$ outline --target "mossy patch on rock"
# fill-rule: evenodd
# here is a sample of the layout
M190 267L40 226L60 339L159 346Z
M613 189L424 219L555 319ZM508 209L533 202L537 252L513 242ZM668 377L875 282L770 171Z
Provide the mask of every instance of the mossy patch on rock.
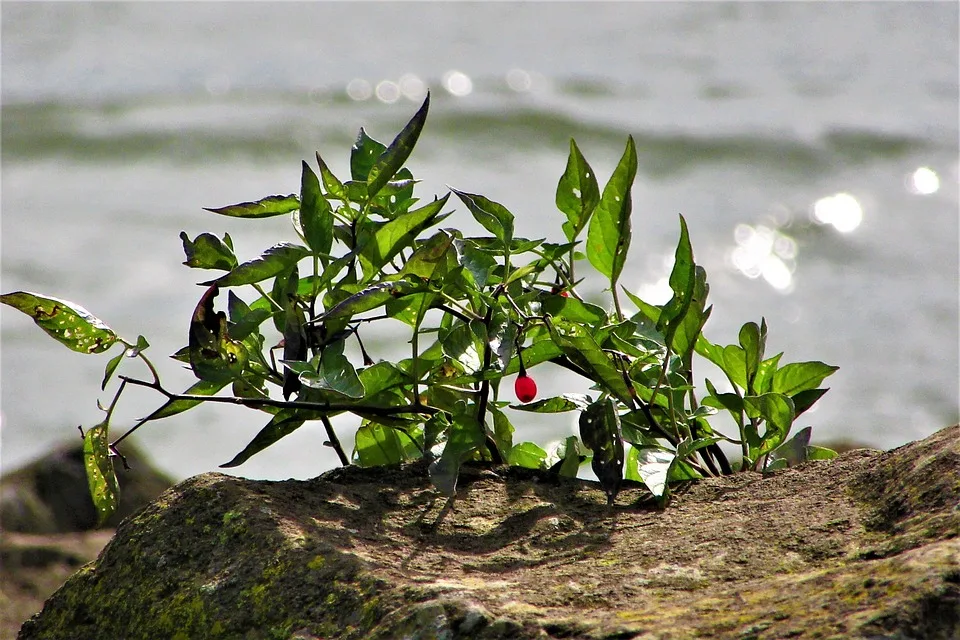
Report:
M72 577L21 630L20 638L401 638L804 638L873 636L952 639L960 633L960 493L956 462L960 453L960 425L888 453L852 451L831 462L813 463L765 477L750 473L698 482L679 492L669 507L661 511L640 486L626 486L612 508L597 485L507 468L466 468L453 507L432 488L421 464L402 469L339 469L311 481L258 482L209 473L181 483L121 526L99 558Z

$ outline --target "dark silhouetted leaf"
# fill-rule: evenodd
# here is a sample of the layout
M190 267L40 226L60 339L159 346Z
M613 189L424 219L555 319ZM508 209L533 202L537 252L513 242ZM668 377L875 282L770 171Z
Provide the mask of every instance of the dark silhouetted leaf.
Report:
M624 460L624 450L620 419L615 401L608 396L592 404L582 412L579 420L580 438L584 445L593 451L592 467L608 497L608 504L613 504L623 478Z
M305 241L312 251L322 256L329 254L332 248L334 219L330 205L321 192L319 180L307 163L303 161L302 168L299 220L304 236Z
M215 283L209 287L202 297L195 310L190 324L189 345L190 364L196 376L202 380L227 383L240 376L247 364L248 356L243 345L230 339L228 332L226 315L222 312L215 312L213 305L213 301L220 291Z

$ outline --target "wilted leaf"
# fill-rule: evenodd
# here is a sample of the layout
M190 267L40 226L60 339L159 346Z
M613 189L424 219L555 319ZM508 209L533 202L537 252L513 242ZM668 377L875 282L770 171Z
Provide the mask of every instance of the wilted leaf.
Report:
M207 289L197 306L191 320L189 334L189 346L190 364L196 376L202 380L226 383L240 376L247 364L248 356L243 345L230 339L228 332L226 315L222 312L215 312L213 305L213 301L220 291L215 283Z

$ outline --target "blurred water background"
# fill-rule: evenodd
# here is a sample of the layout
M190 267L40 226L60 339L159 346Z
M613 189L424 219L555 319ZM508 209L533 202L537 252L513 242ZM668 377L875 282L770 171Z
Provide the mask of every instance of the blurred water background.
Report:
M2 3L2 289L38 291L77 301L129 339L144 334L170 388L185 388L193 378L164 356L185 345L187 325L205 274L184 267L179 232L230 232L242 261L279 240L296 240L287 218L244 223L200 210L299 190L300 162L319 149L337 174L347 175L348 149L360 126L387 143L432 88L433 102L425 131L409 165L420 180L420 198L445 193L445 185L485 194L516 213L518 235L561 239L553 195L573 136L604 183L632 132L637 142L641 167L634 191L633 252L622 281L651 302L661 302L682 211L689 222L696 259L708 269L714 313L705 332L714 341L735 342L740 324L765 317L770 327L768 354L785 351L784 362L817 359L842 367L827 383L832 389L797 426L813 425L815 441L847 439L886 449L926 435L958 420L958 5L950 3L296 3ZM108 356L83 356L57 345L21 313L2 308L2 465L8 470L102 419L94 402ZM262 413L211 405L143 428L137 436L161 467L180 477L214 469L240 450L265 422ZM308 425L234 471L253 478L310 477L336 464L319 425ZM558 440L575 428L571 414L539 421L516 413L517 440ZM114 435L161 402L154 393L132 393L114 418ZM367 349L384 358L404 353L403 337L369 335ZM543 393L586 390L578 379L559 376L539 379ZM459 206L452 224L480 229ZM340 421L341 439L352 445L351 423Z

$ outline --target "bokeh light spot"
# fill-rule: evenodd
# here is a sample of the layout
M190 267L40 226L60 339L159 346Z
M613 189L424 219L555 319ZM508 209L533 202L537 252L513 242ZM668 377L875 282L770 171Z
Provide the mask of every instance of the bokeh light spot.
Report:
M532 85L532 79L529 73L521 69L514 68L508 71L506 75L506 81L509 88L514 91L519 92L526 92L530 90Z
M423 99L426 93L426 85L423 80L413 73L408 73L401 76L399 80L399 85L400 91L408 100L415 101L419 101Z
M373 90L369 82L360 78L355 78L348 83L346 87L346 92L349 97L356 101L361 101L368 100L373 94Z
M938 174L932 169L928 167L920 167L911 174L908 179L908 187L911 192L921 195L929 195L937 192L940 187L940 180Z
M814 203L812 212L814 221L820 224L828 224L833 225L835 229L843 233L848 233L859 227L863 219L863 210L857 199L849 193L839 193L834 195L821 198Z
M400 86L397 83L387 80L383 80L377 84L375 91L377 99L388 104L395 103L401 96Z
M442 82L445 89L451 94L457 97L463 97L470 94L473 88L472 81L465 73L455 70L451 70L444 74Z
M737 246L728 254L728 262L735 269L747 277L753 279L762 277L765 281L780 292L787 293L793 291L794 281L795 260L798 251L796 241L780 231L763 225L752 226L747 224L738 224L734 230L734 238Z

